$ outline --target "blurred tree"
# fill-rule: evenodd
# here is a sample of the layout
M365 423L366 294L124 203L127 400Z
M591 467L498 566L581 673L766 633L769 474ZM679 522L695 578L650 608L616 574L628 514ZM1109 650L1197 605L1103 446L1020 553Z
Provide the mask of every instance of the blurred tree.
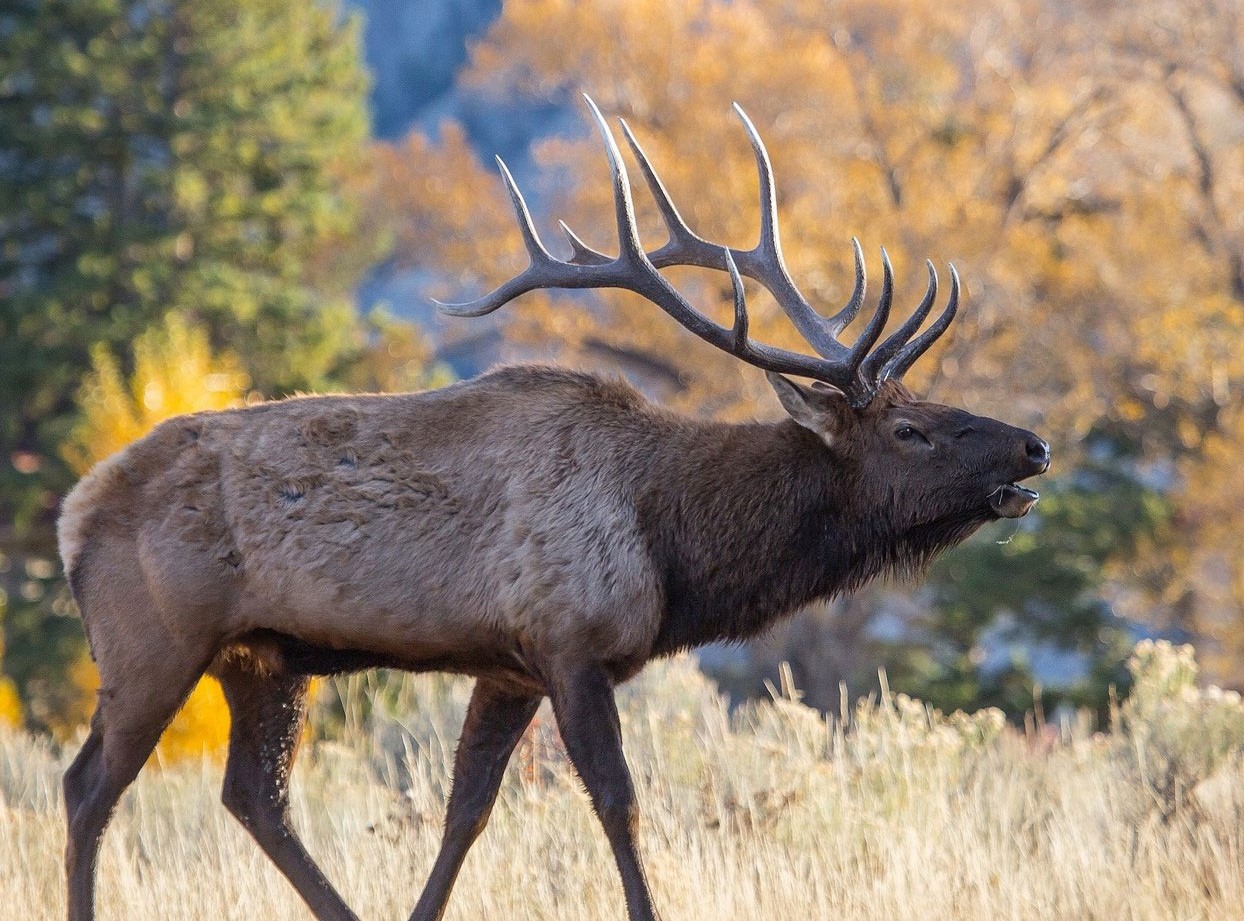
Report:
M482 92L513 91L571 100L573 88L589 89L607 111L627 118L696 230L713 239L747 246L759 221L751 150L726 104L736 98L762 129L778 174L779 206L792 271L814 303L839 305L850 291L850 235L863 239L875 273L877 243L885 242L899 270L898 304L914 304L924 287L918 261L926 255L953 254L969 286L970 305L955 339L913 375L918 387L944 379L982 411L1003 411L1021 423L1043 417L1072 433L1086 431L1112 397L1110 367L1069 325L1033 323L1037 302L1048 297L1088 321L1090 308L1055 237L1110 210L1110 202L1089 197L1073 182L1112 105L1090 42L1052 5L1026 0L985 7L965 0L935 6L912 0L884 4L843 2L652 4L650 10L604 2L567 5L532 0L508 4L464 79ZM607 247L612 233L608 183L597 140L545 144L539 156L565 193L554 203L588 239ZM600 338L666 355L687 353L681 332L655 310L636 306L631 296L606 293L596 325L579 324L578 339ZM681 369L688 382L688 403L747 411L767 394L763 381L707 348L694 345ZM794 331L766 297L755 297L753 327L760 338L797 346ZM723 317L729 310L729 281L719 276L680 275L696 298ZM646 238L655 248L664 238L645 194L638 195ZM515 313L519 322L546 330L559 319L538 307ZM1005 374L1024 384L1001 393L995 383ZM1078 372L1090 361L1100 368L1096 380ZM1109 329L1110 313L1097 311L1097 325ZM575 34L576 42L550 41L552 34Z
M165 730L152 756L158 763L208 758L222 761L227 751L230 723L230 713L220 684L213 677L205 676L198 683L172 722Z
M1244 575L1240 567L1244 511L1238 488L1238 452L1244 433L1240 410L1240 383L1244 375L1244 351L1238 346L1244 325L1244 216L1237 204L1244 192L1244 5L1240 0L1153 0L1143 18L1123 2L1104 3L1102 17L1117 72L1128 81L1139 118L1132 124L1127 153L1132 174L1150 179L1132 184L1126 222L1114 228L1121 265L1136 293L1140 344L1154 371L1140 380L1148 404L1143 437L1152 456L1164 452L1177 506L1176 545L1149 560L1143 575L1171 621L1198 639L1208 680L1244 688Z
M1240 489L1239 453L1244 441L1244 413L1238 403L1225 411L1215 432L1207 436L1200 451L1185 457L1180 466L1178 538L1170 553L1151 562L1148 574L1158 595L1172 612L1174 621L1202 641L1200 655L1207 672L1237 688L1244 687L1244 493Z
M485 192L492 189L496 179L477 162L459 125L450 121L441 127L439 139L434 140L416 131L394 144L374 144L368 188L368 204L364 221L374 235L392 235L394 258L401 267L424 267L443 276L447 272L461 273L457 283L496 284L522 267L518 251L520 239L506 202Z
M8 679L0 678L0 725L11 727L20 727L23 722L23 713L20 700L13 682Z
M352 392L394 392L429 389L453 382L453 372L445 365L434 361L432 349L419 327L409 322L396 318L382 308L375 308L359 325L364 344L353 359L341 369L337 376L343 389Z
M368 242L350 244L357 206L342 195L341 175L360 154L366 130L356 28L322 3L299 5L276 0L185 0L171 4L118 0L18 3L5 22L6 37L0 48L0 146L6 167L0 175L0 393L5 454L21 456L4 515L20 525L47 508L66 479L55 453L89 349L100 341L120 351L155 318L170 309L185 309L207 325L215 345L229 344L263 393L323 385L349 342L349 296L362 263L341 274L325 270L346 260L323 259L326 249L369 250Z
M138 336L133 343L133 371L127 379L116 356L101 342L91 350L92 369L80 388L78 402L81 414L61 450L76 475L85 474L94 464L148 433L158 422L179 414L241 405L250 387L250 378L230 352L214 356L204 327L192 325L183 314L171 311L160 323Z
M1094 709L1104 721L1108 713L1110 687L1123 688L1128 681L1125 664L1136 639L1117 615L1103 584L1168 534L1171 507L1168 498L1122 471L1101 443L1076 471L1044 491L1040 513L1000 540L994 531L971 541L936 563L930 579L932 601L910 637L886 654L888 671L895 683L927 695L928 702L945 710L994 705L1015 716L1032 708L1038 656L1059 660L1070 674L1045 694L1046 707L1062 703Z
M229 348L254 389L268 395L327 385L358 353L361 340L353 319L349 295L375 250L374 240L353 233L359 217L353 182L367 130L357 25L328 3L295 4L280 0L15 0L0 14L0 550L6 554L7 662L34 654L14 634L58 648L78 643L66 609L57 614L52 519L72 472L58 448L75 422L75 394L94 348L106 348L123 374L135 365L129 344L164 313L176 309L206 331L214 348Z

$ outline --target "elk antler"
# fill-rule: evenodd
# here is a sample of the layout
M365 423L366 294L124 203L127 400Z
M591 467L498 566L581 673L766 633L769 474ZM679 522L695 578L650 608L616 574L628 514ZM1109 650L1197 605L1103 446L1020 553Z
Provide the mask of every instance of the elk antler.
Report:
M625 121L620 120L623 133L639 164L667 228L669 242L650 253L645 252L638 235L629 180L616 141L593 99L584 97L604 142L611 172L620 250L613 259L587 246L564 223L560 224L573 250L569 262L554 258L540 241L524 199L506 165L496 158L514 207L530 261L528 268L489 294L468 303L436 305L450 315L472 317L490 313L521 294L540 288L570 289L612 287L633 291L648 299L702 339L758 368L815 379L841 389L856 407L867 405L885 379L898 379L950 325L958 309L960 285L956 270L950 265L951 291L947 306L927 330L912 340L928 315L938 292L937 274L931 262L927 262L930 283L917 309L896 331L874 348L889 318L893 292L893 271L887 254L882 248L883 282L877 306L858 339L849 347L836 338L858 314L865 297L866 276L862 251L854 237L855 288L847 304L830 318L819 315L799 292L784 263L780 241L773 173L767 152L752 122L737 104L733 107L747 131L757 163L762 208L759 243L751 250L738 250L705 241L688 227ZM735 314L733 325L728 329L701 313L674 289L658 270L672 265L688 265L728 272L733 286ZM743 274L765 286L819 358L750 340L742 279Z

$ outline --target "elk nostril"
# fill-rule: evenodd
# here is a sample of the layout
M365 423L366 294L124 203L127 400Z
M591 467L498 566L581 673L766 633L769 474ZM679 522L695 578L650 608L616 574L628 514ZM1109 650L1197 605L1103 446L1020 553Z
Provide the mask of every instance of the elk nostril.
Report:
M1026 446L1026 453L1029 460L1038 465L1045 467L1049 465L1050 459L1050 449L1047 442L1037 437L1033 437L1028 440Z

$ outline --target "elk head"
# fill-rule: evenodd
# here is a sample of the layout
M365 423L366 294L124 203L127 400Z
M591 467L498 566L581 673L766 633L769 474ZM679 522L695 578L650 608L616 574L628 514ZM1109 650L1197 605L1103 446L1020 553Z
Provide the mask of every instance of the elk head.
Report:
M626 122L618 120L669 232L669 242L648 253L639 240L628 176L613 135L593 100L584 98L603 139L611 170L620 253L612 258L589 247L564 224L560 225L573 250L570 260L555 259L538 238L527 205L503 161L497 160L513 204L530 260L526 270L475 302L437 305L452 316L479 316L492 312L520 294L536 289L622 288L643 295L700 338L764 371L790 417L822 441L828 461L849 472L870 512L889 518L900 533L932 531L929 544L952 544L988 519L1023 517L1039 497L1019 482L1049 469L1049 446L1034 434L961 409L919 400L901 382L902 375L948 329L960 303L960 280L952 266L948 302L934 321L921 331L937 299L939 280L932 262L926 262L929 286L915 310L886 338L881 338L891 315L894 270L882 249L882 283L877 305L850 346L837 338L860 312L865 300L866 274L862 249L854 238L855 286L848 303L830 317L817 312L798 290L785 265L780 240L773 173L767 151L753 124L737 103L734 107L751 141L759 173L761 220L759 243L748 251L705 241L689 228ZM728 272L734 289L734 322L729 328L719 324L692 306L658 271L674 264ZM750 338L742 275L763 285L816 353L816 357L763 344ZM800 386L784 375L813 379L811 387Z
M1018 518L1029 512L1039 495L1018 482L1049 469L1049 445L1032 433L950 406L918 400L897 380L884 381L866 406L856 409L840 389L815 382L809 389L770 371L767 375L785 409L795 421L821 438L840 469L852 474L857 504L861 511L889 524L888 530L899 535L922 529L935 548L952 543L992 518Z

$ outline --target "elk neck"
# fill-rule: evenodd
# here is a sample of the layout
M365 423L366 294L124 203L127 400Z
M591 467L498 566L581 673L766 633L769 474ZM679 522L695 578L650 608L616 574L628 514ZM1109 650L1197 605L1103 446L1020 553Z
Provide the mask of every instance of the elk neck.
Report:
M787 419L779 423L730 425L706 423L690 426L649 455L648 481L638 492L638 514L664 582L666 613L653 653L660 655L715 641L740 640L759 632L776 620L814 601L856 588L882 572L902 565L894 526L871 499L858 471L831 456L816 436Z

